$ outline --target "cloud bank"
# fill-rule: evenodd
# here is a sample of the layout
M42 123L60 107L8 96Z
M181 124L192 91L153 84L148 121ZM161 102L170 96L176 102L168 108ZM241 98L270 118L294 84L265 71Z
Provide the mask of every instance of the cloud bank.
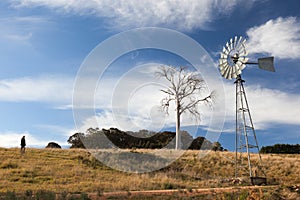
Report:
M169 0L159 1L145 0L141 1L127 0L120 0L116 1L108 0L93 0L88 1L74 0L17 0L12 0L14 7L36 7L40 6L52 9L59 10L60 12L81 15L95 15L109 19L111 25L116 29L122 30L130 28L150 26L162 26L175 28L181 30L206 29L209 23L216 19L229 15L239 6L250 8L253 3L245 0L225 0L221 1L217 0Z
M253 120L254 126L257 129L266 129L276 124L300 125L300 118L298 117L300 114L300 109L297 109L300 101L300 94L290 94L286 92L278 90L263 88L259 85L250 85L248 84L244 87L247 94L248 103ZM226 97L227 122L235 123L235 89L234 85L225 83L225 88L227 96Z

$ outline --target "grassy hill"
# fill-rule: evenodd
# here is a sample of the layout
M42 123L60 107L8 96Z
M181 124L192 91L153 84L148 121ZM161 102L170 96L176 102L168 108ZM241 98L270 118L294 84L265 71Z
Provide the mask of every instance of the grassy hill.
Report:
M211 152L202 158L199 158L199 151L189 150L179 159L169 166L156 172L136 174L121 172L111 169L103 165L91 156L89 152L83 149L28 149L25 155L21 156L18 148L0 148L0 193L4 194L9 191L13 191L17 193L23 193L34 192L43 190L52 191L56 193L76 193L80 192L91 193L97 193L121 191L155 190L162 189L182 189L205 188L235 186L232 180L234 173L234 153L230 152ZM265 165L266 173L271 184L279 184L279 187L288 187L300 184L300 155L268 154L261 155ZM130 150L138 152L146 152L150 150ZM242 185L249 185L246 178Z

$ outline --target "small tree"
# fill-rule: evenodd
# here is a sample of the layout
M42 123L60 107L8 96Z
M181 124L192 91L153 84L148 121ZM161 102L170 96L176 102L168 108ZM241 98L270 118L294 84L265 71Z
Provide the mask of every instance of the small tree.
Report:
M215 151L223 151L224 149L220 143L218 142L214 142L213 145L212 150Z
M82 140L80 140L84 137L84 133L76 133L72 135L72 137L71 135L67 141L70 145L71 143L71 147L69 148L85 148L83 142L82 144Z
M200 111L198 105L203 102L210 104L212 99L213 93L211 93L205 97L201 97L203 93L207 90L205 82L196 72L191 72L187 71L185 67L176 68L168 66L161 66L156 73L157 77L166 79L169 84L166 89L161 89L161 91L167 95L161 102L163 110L168 114L169 105L171 101L175 101L176 113L176 142L175 149L180 149L181 147L180 124L181 114L185 112L189 112L196 120L200 120Z

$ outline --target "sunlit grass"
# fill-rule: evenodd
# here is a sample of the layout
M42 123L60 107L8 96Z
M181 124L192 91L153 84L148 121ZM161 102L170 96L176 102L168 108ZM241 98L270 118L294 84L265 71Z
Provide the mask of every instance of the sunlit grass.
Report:
M90 155L86 150L78 149L27 149L24 156L20 155L19 149L15 148L8 149L0 148L0 192L14 191L19 192L46 190L52 191L58 193L69 192L73 193L78 192L95 192L99 191L104 192L120 191L143 190L166 189L188 189L206 187L225 187L233 184L229 181L223 181L228 180L234 176L234 153L230 152L211 152L203 157L199 157L199 151L188 151L179 159L166 168L150 173L126 173L111 169L103 165ZM273 155L263 154L262 158L264 162L266 171L268 177L282 185L291 185L300 183L300 155ZM146 152L150 150L134 150ZM253 155L254 158L258 156Z

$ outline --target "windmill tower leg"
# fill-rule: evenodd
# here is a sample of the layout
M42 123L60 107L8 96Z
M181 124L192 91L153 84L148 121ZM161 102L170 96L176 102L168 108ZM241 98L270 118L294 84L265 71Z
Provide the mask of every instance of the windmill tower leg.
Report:
M247 99L245 90L243 85L244 81L239 74L235 82L236 86L236 127L235 150L235 177L242 175L241 172L247 172L251 180L252 184L266 184L265 174L261 168L262 164L261 156L259 152L259 147L256 136L255 130L253 124ZM254 170L253 170L255 164L254 163L251 157L251 153L257 153L259 158L255 167L258 167ZM247 162L245 165L242 155L246 153L247 157ZM258 174L262 172L262 175ZM263 177L258 177L261 176L263 175ZM253 171L255 172L253 175Z

